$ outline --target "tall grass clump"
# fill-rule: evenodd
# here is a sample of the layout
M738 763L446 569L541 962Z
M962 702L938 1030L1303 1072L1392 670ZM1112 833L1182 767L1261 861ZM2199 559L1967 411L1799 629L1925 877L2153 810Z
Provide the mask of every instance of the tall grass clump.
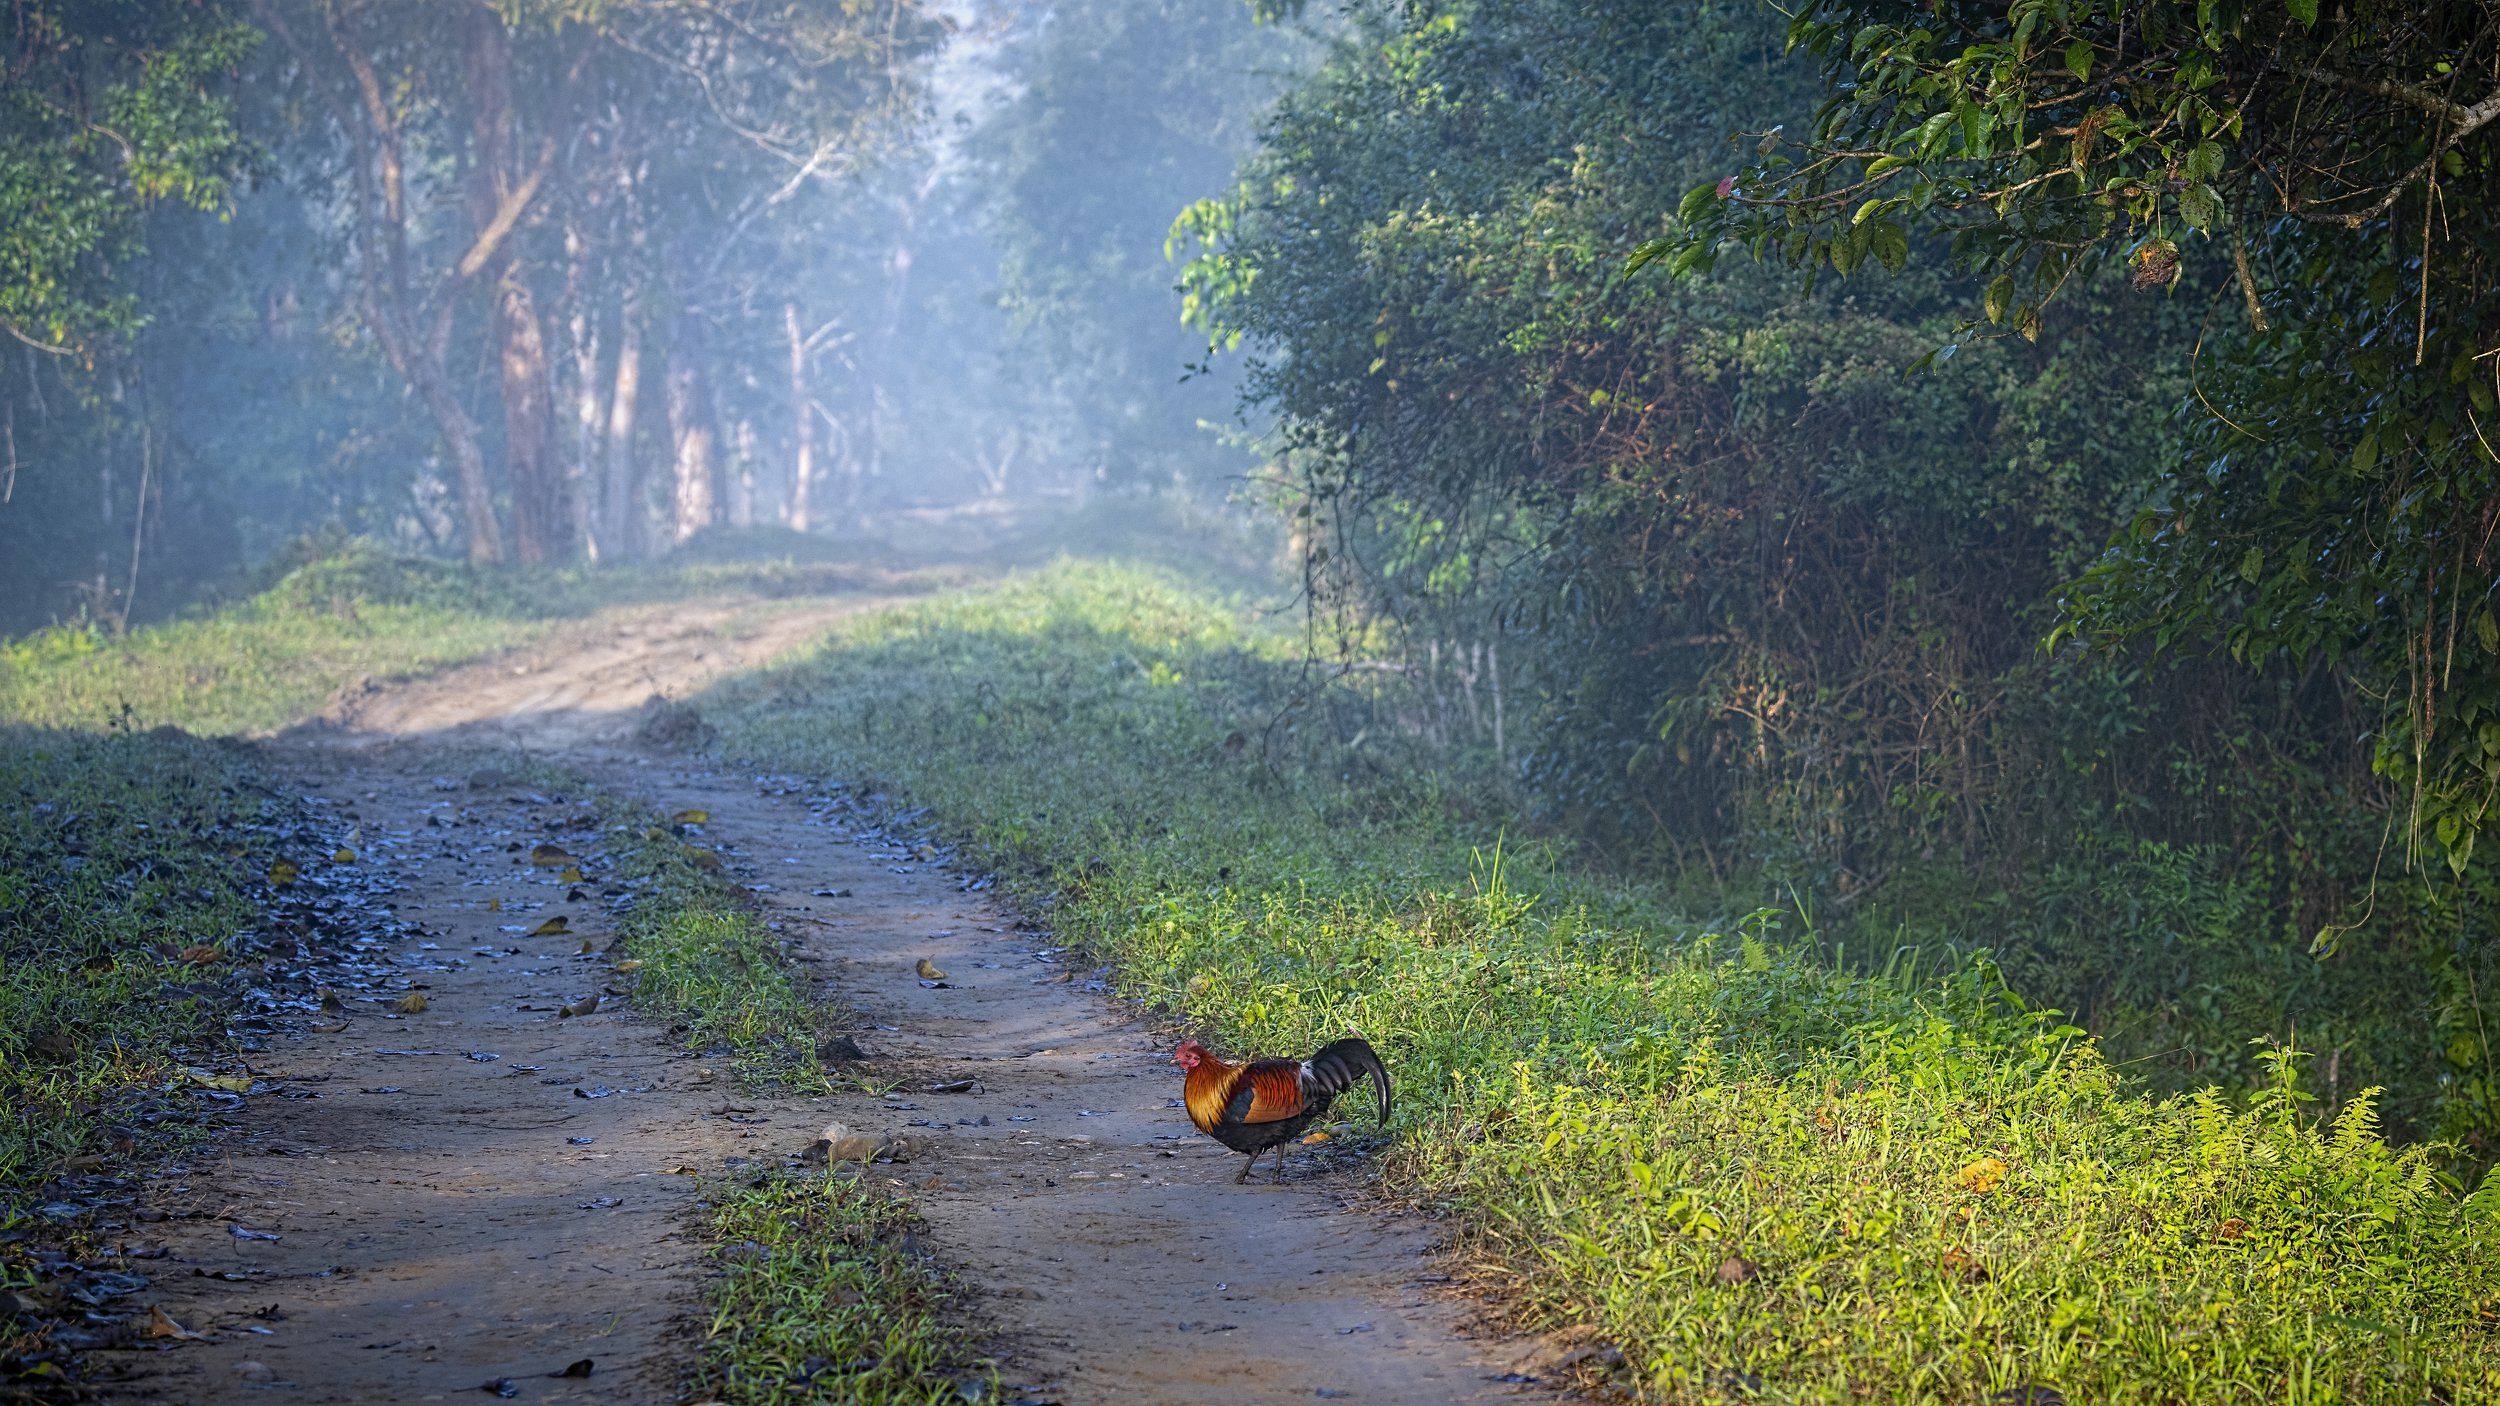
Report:
M2426 1148L2381 1138L2371 1097L2348 1099L2329 1123L2310 1117L2298 1051L2261 1050L2267 1080L2253 1098L2203 1090L2157 1098L2128 1084L2055 1012L2030 1009L1983 956L1925 976L1842 971L1766 911L1685 919L1639 888L1578 870L1559 849L1504 834L1500 779L1405 765L1392 737L1334 735L1285 703L1311 693L1294 643L1243 605L1156 570L1065 564L1043 573L855 622L808 656L723 690L707 703L733 749L766 763L881 786L937 811L1066 936L1115 964L1122 985L1241 1048L1292 1053L1354 1029L1378 1044L1400 1081L1401 1138L1386 1163L1391 1189L1456 1209L1483 1264L1530 1320L1619 1346L1618 1384L1657 1400L1973 1402L2034 1387L2104 1403L2465 1401L2500 1392L2500 1190L2466 1193Z

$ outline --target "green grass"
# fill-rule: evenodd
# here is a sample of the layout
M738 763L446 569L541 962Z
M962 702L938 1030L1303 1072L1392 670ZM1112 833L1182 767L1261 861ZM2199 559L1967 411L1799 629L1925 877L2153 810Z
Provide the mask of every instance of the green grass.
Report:
M982 1400L986 1376L963 1367L971 1353L951 1308L946 1285L917 1247L913 1234L917 1220L905 1200L844 1171L766 1175L717 1191L709 1227L716 1270L707 1356L694 1391L739 1406L832 1401L878 1406Z
M0 718L63 728L173 725L204 734L271 731L310 716L340 687L366 676L391 677L488 655L526 643L546 629L547 617L444 565L395 558L359 546L297 569L267 591L224 609L115 637L92 629L61 627L0 644Z
M872 1184L864 1167L838 1166L827 1170L767 1172L717 1184L709 1193L710 1323L693 1391L738 1406L834 1400L877 1406L960 1401L959 1383L984 1383L942 1278L918 1249L908 1200ZM839 1013L811 998L780 940L707 861L697 820L655 824L606 796L613 878L633 895L619 926L638 1009L666 1021L686 1049L728 1055L744 1088L816 1095L858 1082L830 1071L818 1051Z
M176 735L92 735L0 727L0 1108L0 1222L22 1208L42 1182L83 1160L137 1151L150 1140L127 1115L148 1089L180 1083L183 1065L212 1062L225 1043L220 1020L231 935L255 924L274 846L260 827L277 813L245 757L225 747Z
M607 607L731 595L773 597L867 589L922 590L945 577L935 569L896 574L842 563L803 564L794 560L689 561L626 569L514 570L485 576L442 561L394 554L368 542L343 539L273 578L265 589L238 601L119 636L84 626L54 627L0 643L0 719L73 729L176 727L203 734L259 734L310 718L340 689L359 680L410 676L508 651L542 638L557 625Z
M1348 1029L1371 1037L1399 1077L1403 1138L1388 1163L1393 1188L1458 1210L1479 1255L1533 1322L1583 1327L1624 1349L1628 1382L1656 1400L1699 1400L1969 1402L2024 1385L2054 1386L2075 1402L2409 1402L2477 1399L2500 1389L2500 1189L2464 1196L2428 1150L2385 1144L2364 1097L2321 1128L2301 1114L2300 1057L2278 1052L2276 1081L2254 1099L2140 1093L2053 1013L2026 1010L1982 959L1934 977L1846 974L1763 914L1687 922L1644 893L1573 870L1552 847L1502 845L1499 783L1431 775L1397 756L1394 727L1327 730L1309 710L1268 726L1303 681L1291 643L1232 601L1157 571L1074 566L855 622L816 653L706 699L731 748L767 765L881 784L948 819L1069 937L1116 963L1123 991L1182 1013L1234 1048L1301 1053Z
M713 853L672 826L622 812L611 812L622 820L609 828L616 879L631 886L633 898L619 925L626 959L639 962L634 991L640 1010L667 1020L684 1047L697 1052L726 1051L740 1080L749 1087L799 1093L825 1093L848 1081L836 1080L818 1054L821 1043L834 1034L835 1012L812 999L795 972L779 938L704 861Z

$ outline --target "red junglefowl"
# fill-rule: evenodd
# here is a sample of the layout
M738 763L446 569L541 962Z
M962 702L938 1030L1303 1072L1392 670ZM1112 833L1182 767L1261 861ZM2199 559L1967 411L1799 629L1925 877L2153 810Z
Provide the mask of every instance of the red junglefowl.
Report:
M1239 1065L1227 1064L1193 1038L1179 1047L1173 1059L1186 1073L1183 1098L1192 1122L1202 1131L1249 1158L1236 1182L1246 1180L1261 1154L1273 1147L1277 1152L1276 1181L1282 1181L1286 1145L1325 1114L1339 1095L1367 1075L1374 1082L1380 1120L1386 1125L1391 1113L1390 1080L1373 1047L1358 1037L1335 1041L1307 1060L1258 1059Z

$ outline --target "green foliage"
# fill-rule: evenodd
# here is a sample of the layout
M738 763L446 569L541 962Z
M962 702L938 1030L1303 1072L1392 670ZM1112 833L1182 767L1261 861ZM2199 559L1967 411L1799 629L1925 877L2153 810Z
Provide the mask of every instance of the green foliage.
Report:
M2500 396L2482 344L2494 294L2492 225L2448 213L2488 207L2500 169L2489 123L2500 107L2487 78L2500 51L2500 14L2488 5L2242 5L2153 0L1963 4L1908 18L1892 4L1826 0L1799 9L1789 34L1839 89L1802 139L1766 139L1760 160L1682 206L1678 264L1702 264L1724 243L1846 273L1878 239L1945 233L1962 265L1991 275L1984 318L2036 339L2051 299L2121 265L2137 289L2235 286L2245 313L2212 330L2194 397L2182 397L2187 452L2153 467L2157 491L2077 587L2061 629L2094 638L2216 643L2235 659L2335 666L2384 701L2372 723L2375 769L2402 797L2408 850L2427 846L2462 875L2500 792L2500 628L2493 627L2492 511L2500 465L2483 425Z
M235 123L227 85L259 36L224 4L156 5L145 0L36 0L14 7L7 82L0 84L0 330L54 350L90 351L101 338L134 330L143 318L125 278L127 266L144 253L141 212L153 202L174 201L202 211L222 208L251 148Z
M270 847L253 826L269 812L265 788L244 757L224 746L174 734L98 735L0 726L0 1100L12 1113L0 1126L0 1220L23 1210L35 1190L73 1156L107 1153L137 1137L134 1103L149 1088L179 1081L180 1065L223 1041L216 976L232 935L255 924Z
M1013 381L1032 389L1026 452L1064 461L1063 470L1123 483L1180 484L1203 489L1249 465L1219 447L1209 430L1227 420L1236 388L1232 377L1200 374L1179 385L1197 344L1174 319L1164 241L1174 210L1196 193L1221 184L1253 141L1257 119L1306 49L1286 29L1255 23L1245 7L1185 0L1102 0L1058 9L1009 52L1014 98L987 122L974 147L989 179L990 227L998 249L1000 300L1015 329Z
M2461 1400L2500 1387L2482 1316L2500 1290L2486 1192L2463 1198L2423 1150L2387 1146L2362 1095L2325 1126L2305 1118L2298 1056L2277 1052L2264 1093L2241 1108L2216 1091L2160 1100L2131 1092L2056 1013L2024 1008L1983 961L1932 978L1848 975L1782 938L1768 915L1686 922L1637 889L1589 876L1548 846L1517 847L1465 808L1482 784L1443 787L1277 710L1306 686L1295 645L1229 601L1151 571L1070 567L857 622L820 650L712 699L731 746L765 763L883 785L951 822L1069 939L1114 962L1122 991L1179 1011L1229 1046L1290 1053L1354 1029L1378 1044L1399 1079L1402 1137L1389 1161L1394 1187L1456 1208L1536 1317L1590 1328L1624 1349L1630 1377L1662 1400L1706 1400L1752 1377L1772 1400L1958 1402L2029 1384L2096 1401L2420 1401L2435 1388Z
M1500 748L1548 821L1735 911L1793 893L1850 952L1999 950L2025 991L2074 1010L2118 1058L2167 1078L2247 1077L2249 1036L2311 1036L2341 1090L2384 1083L2398 1126L2488 1141L2487 1102L2455 1081L2421 970L2470 992L2493 962L2488 891L2381 883L2389 791L2361 746L2388 675L2283 659L2260 673L2213 652L2038 647L2133 582L2182 610L2232 604L2315 557L2223 537L2194 577L2113 576L2105 552L2162 552L2179 494L2231 495L2255 511L2307 511L2278 479L2202 469L2209 417L2178 409L2235 393L2263 359L2218 360L2206 303L2231 295L2227 260L2174 267L2176 297L2130 287L2127 267L2064 266L2056 318L2042 319L2034 285L1983 259L1967 282L1937 257L1939 225L1841 200L1799 235L1841 241L1837 261L1899 264L1888 278L1799 280L1764 261L1711 258L1739 217L1786 229L1785 166L1835 71L1782 55L1777 18L1757 9L1544 0L1531 5L1362 6L1326 68L1287 99L1234 195L1196 208L1178 230L1199 243L1184 295L1211 338L1251 348L1251 390L1282 416L1291 515L1329 652L1426 681L1394 727L1448 735L1447 659L1497 650L1508 727ZM1681 208L1682 278L1623 275L1622 258ZM2317 969L2306 954L2321 927L2365 921L2372 950ZM2481 647L2446 595L2440 637L2459 631L2450 687L2471 687ZM1878 32L1924 46L1925 20L1877 5ZM2275 614L2327 630L2341 608L2320 595ZM1900 142L1960 140L1904 110ZM2420 511L2443 514L2490 496L2425 491ZM2475 570L2452 535L2439 580ZM2076 83L2059 47L2045 82ZM2311 352L2328 395L2335 361Z

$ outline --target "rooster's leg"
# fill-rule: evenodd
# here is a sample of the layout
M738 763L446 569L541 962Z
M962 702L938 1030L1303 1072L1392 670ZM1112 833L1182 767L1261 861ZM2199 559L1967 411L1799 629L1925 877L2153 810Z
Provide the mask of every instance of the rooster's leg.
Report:
M1250 1156L1243 1168L1236 1178L1236 1184L1244 1183L1255 1166L1260 1154L1254 1151Z
M1283 1181L1285 1172L1286 1144L1280 1143L1277 1149L1274 1183L1279 1185Z

